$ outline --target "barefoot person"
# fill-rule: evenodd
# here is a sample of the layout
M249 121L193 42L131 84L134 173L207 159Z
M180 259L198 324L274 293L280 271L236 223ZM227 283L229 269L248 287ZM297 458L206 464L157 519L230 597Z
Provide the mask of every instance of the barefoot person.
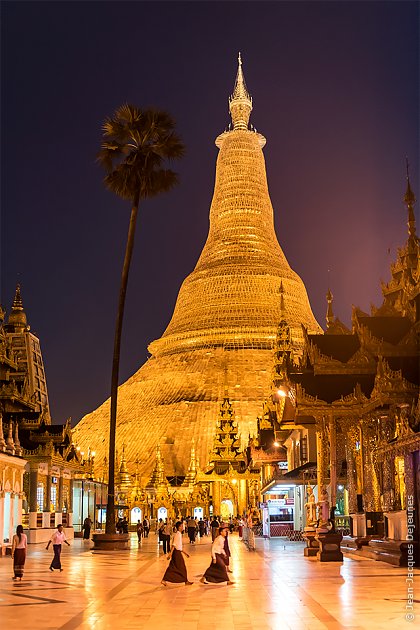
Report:
M205 584L212 583L221 583L226 582L228 586L234 583L229 578L227 570L227 558L224 546L225 544L225 539L228 534L229 528L228 524L222 523L219 529L219 536L216 537L212 545L211 554L212 552L212 562L204 574L200 581Z
M174 583L185 583L185 585L190 585L193 583L188 580L186 567L183 555L189 558L189 554L183 551L182 546L182 539L183 523L179 520L176 524L176 531L173 538L171 550L167 557L170 561L169 565L164 575L161 583L166 586L167 582Z
M61 565L61 557L62 543L65 542L69 546L70 546L66 538L63 528L62 524L57 525L57 531L53 533L50 540L48 542L46 549L48 550L52 541L54 552L54 556L49 568L52 573L55 568L63 572Z
M14 574L13 581L18 579L21 581L23 576L26 557L27 543L27 536L23 532L23 525L17 525L16 533L13 537L12 544L12 554Z

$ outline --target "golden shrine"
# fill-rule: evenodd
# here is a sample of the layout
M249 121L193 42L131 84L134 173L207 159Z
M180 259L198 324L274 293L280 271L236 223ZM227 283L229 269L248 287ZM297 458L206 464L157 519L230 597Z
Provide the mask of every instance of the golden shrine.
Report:
M266 139L248 123L254 102L247 91L240 58L233 93L228 102L233 125L215 139L219 150L213 199L210 210L210 227L208 237L195 269L182 284L172 318L161 338L152 342L148 348L152 356L133 376L120 386L118 397L117 444L120 449L124 442L128 469L133 471L135 461L140 460L143 481L150 479L158 445L168 477L184 476L188 474L193 439L195 454L204 469L209 461L213 446L215 421L227 387L240 435L240 450L244 449L248 435L255 432L255 420L260 412L262 402L270 389L273 346L280 317L280 285L285 297L285 312L294 346L298 352L303 346L302 324L309 333L322 333L312 313L304 284L298 275L291 269L274 232L273 209L269 196L263 151ZM108 448L109 399L98 408L85 416L74 429L73 439L83 450L90 446L96 451L96 466L103 467Z

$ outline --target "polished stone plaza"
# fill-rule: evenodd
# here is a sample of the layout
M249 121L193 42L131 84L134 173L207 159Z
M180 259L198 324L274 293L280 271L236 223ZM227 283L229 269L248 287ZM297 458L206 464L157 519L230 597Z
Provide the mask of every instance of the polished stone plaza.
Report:
M191 586L175 585L161 586L160 581L168 562L158 547L155 534L151 534L139 549L135 537L129 552L91 553L90 543L77 539L62 554L63 572L50 572L51 551L45 551L45 545L30 545L23 582L12 581L12 561L10 557L0 557L0 626L2 630L11 630L16 627L34 630L74 630L103 629L124 630L146 628L176 630L217 629L254 630L283 629L301 630L378 629L408 629L418 627L420 614L420 586L420 570L414 570L414 621L407 620L407 569L395 567L379 562L345 557L344 563L320 563L311 558L304 558L302 544L285 542L279 539L268 541L257 539L257 551L249 551L235 534L230 536L234 585L204 585L198 582L208 565L210 557L210 542L208 537L192 547L184 536L184 547L191 557L187 562L189 579L195 583Z

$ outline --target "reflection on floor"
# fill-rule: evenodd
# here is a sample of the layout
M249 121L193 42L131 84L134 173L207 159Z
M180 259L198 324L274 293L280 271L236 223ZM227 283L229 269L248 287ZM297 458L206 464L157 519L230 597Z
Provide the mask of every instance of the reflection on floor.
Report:
M51 558L44 545L30 545L23 582L12 582L12 561L10 557L0 557L0 627L5 630L11 630L17 626L34 630L129 630L133 629L198 630L226 629L245 630L289 629L296 630L338 630L344 628L373 630L410 629L407 606L407 569L368 560L356 560L346 556L343 563L318 563L315 558L303 558L303 545L276 539L269 541L257 539L257 551L248 551L235 534L230 537L234 586L200 584L199 579L210 562L210 540L206 537L195 545L190 545L184 536L184 547L191 557L187 562L189 577L195 584L189 587L172 585L165 587L159 584L168 562L157 544L155 535L151 534L139 549L136 538L132 538L132 549L127 552L92 553L88 542L76 539L70 548L64 547L62 558L64 571L51 573L48 569ZM414 570L414 615L418 614L411 627L415 627L420 618L420 588L420 570Z

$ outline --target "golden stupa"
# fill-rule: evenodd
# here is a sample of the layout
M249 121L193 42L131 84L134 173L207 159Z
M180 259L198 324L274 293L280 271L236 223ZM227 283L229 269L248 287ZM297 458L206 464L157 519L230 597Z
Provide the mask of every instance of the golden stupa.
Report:
M276 237L262 149L266 141L262 135L249 128L252 100L246 86L239 55L239 65L233 93L229 100L232 128L217 137L218 154L214 193L210 211L210 227L208 237L195 269L182 284L172 318L161 338L152 342L148 348L152 356L135 374L119 387L117 433L117 446L125 444L128 466L140 457L143 476L149 475L154 465L156 446L160 444L166 475L186 475L193 437L200 466L206 466L212 446L217 415L227 387L243 441L256 431L256 419L269 392L273 361L273 346L280 317L280 286L282 282L286 317L290 327L294 347L297 353L303 344L302 323L310 333L322 332L312 313L305 287L301 279L290 267ZM100 466L108 451L109 399L99 408L83 417L74 430L74 441L86 451L88 447L96 452L96 463Z

